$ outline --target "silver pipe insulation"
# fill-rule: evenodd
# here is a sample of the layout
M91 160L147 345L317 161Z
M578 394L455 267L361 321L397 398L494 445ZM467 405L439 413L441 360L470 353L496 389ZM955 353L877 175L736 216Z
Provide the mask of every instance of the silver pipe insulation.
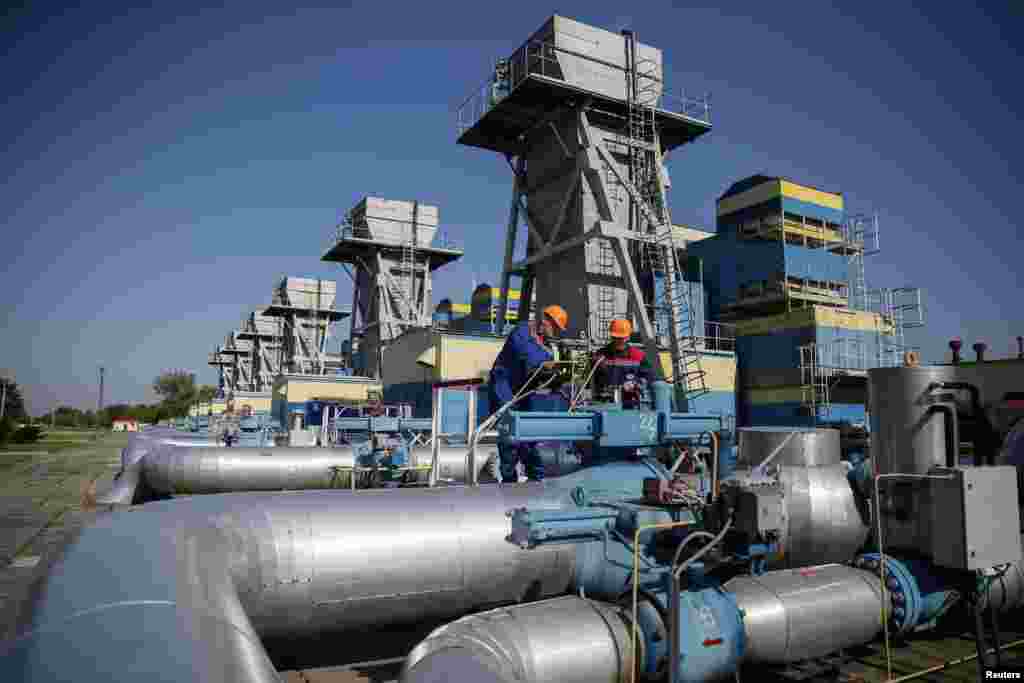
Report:
M187 445L140 441L132 444L131 454L122 456L123 465L110 490L97 497L100 505L128 505L137 499L137 492L142 485L157 494L188 495L248 491L266 491L351 488L351 469L358 461L358 449L352 445L330 448L276 447L256 448L209 446L199 442ZM460 484L467 482L468 449L464 446L439 446L439 479ZM558 476L577 471L581 465L579 458L566 456L560 449L539 447L538 451L549 474ZM475 463L478 481L493 482L498 460L497 444L477 444ZM413 481L426 481L432 457L431 446L419 446L410 449L408 466L415 474Z
M783 465L775 478L781 486L782 496L783 535L780 541L782 557L769 558L769 568L794 568L823 563L850 561L864 543L870 531L869 520L858 506L856 496L848 478L848 470L845 464L804 467ZM733 478L742 481L756 479L753 469L735 471Z
M562 681L627 681L632 660L644 658L643 652L631 652L632 615L629 609L569 596L530 604L510 606L467 617L438 628L410 652L403 667L401 683L438 683L448 680L478 680L487 683L558 683ZM819 657L871 641L882 630L882 592L878 577L870 572L837 563L819 566L772 571L758 576L737 576L722 586L733 596L743 624L744 639L739 663L750 665L780 665ZM1024 606L1023 558L1007 572L1003 588L994 582L988 598L1002 610ZM578 669L566 669L562 662L578 662ZM667 624L654 625L661 630L668 634ZM688 628L700 622L696 617ZM622 628L628 635L623 643Z
M604 681L626 683L634 660L643 658L643 652L633 653L631 644L632 616L629 608L568 596L531 604L506 607L463 618L435 630L409 653L401 674L401 683L438 683L449 680L472 680L487 683L551 683ZM733 593L745 625L741 661L748 664L778 664L819 656L871 640L881 629L881 594L876 575L842 565L827 565L799 571L782 570L755 577L736 577L724 587ZM687 673L691 679L696 672L691 665ZM667 624L654 627L667 633Z
M135 451L115 480L111 489L97 498L100 505L127 505L137 500L137 493L143 485L157 494L188 495L246 491L270 491L345 488L351 488L351 470L358 462L357 450L351 446L331 448L235 448L175 445L156 443ZM439 451L442 475L446 479L460 483L466 481L467 456L466 447L442 446ZM476 462L480 480L494 480L487 475L498 456L497 447L480 445ZM431 448L425 446L411 449L409 467L418 471L430 466ZM562 463L560 470L564 473L574 470L573 463Z
M507 541L510 508L569 505L572 492L581 486L593 493L614 489L624 495L640 496L644 478L666 476L663 467L641 462L613 464L527 485L293 492L286 494L244 493L165 501L106 515L82 531L47 568L46 578L35 586L14 640L0 646L0 680L114 682L144 679L279 683L260 638L365 630L384 625L453 617L505 603L537 600L566 593L575 570L575 547L567 546L523 550Z
M408 655L401 674L401 683L442 683L453 680L480 683L516 683L520 682L569 683L626 682L632 665L629 622L627 612L619 607L574 596L567 596L530 604L500 609L465 617L435 630Z
M838 564L769 572L759 576L738 576L724 584L724 589L732 593L743 616L745 638L744 661L748 663L779 664L821 657L839 650L868 642L882 630L882 593L878 577L870 572Z

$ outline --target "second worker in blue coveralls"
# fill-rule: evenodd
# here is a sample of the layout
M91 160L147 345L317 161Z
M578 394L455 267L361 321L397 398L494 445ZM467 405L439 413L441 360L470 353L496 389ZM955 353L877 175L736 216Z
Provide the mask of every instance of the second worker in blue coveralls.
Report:
M514 328L496 359L489 376L489 392L492 411L496 411L513 399L539 367L545 363L556 360L556 350L551 341L567 328L568 316L565 310L556 304L543 309L540 321L521 323ZM535 445L531 444L509 446L499 442L499 455L502 481L516 482L516 465L520 458L524 461L527 478L533 480L543 480L544 468ZM551 393L546 395L530 394L513 408L523 411L549 410L554 411L564 410L560 394Z

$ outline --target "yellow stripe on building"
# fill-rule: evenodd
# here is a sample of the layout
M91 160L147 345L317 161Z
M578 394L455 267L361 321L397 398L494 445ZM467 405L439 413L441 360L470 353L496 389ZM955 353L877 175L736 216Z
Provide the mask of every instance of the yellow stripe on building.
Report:
M781 196L782 192L780 180L772 179L738 194L720 199L717 204L717 216L723 216L764 202Z
M772 316L736 322L736 332L737 336L748 336L771 333L775 331L813 327L828 327L849 330L891 332L893 326L877 313L825 306L811 306L806 308Z
M749 336L769 333L775 331L787 329L794 329L812 326L815 324L814 307L796 310L786 313L736 322L736 336Z
M705 375L704 379L706 388L710 391L734 391L736 380L736 360L734 356L725 356L702 354L700 362ZM670 352L661 352L660 358L663 371L667 377L671 377L673 373L671 356Z
M844 207L843 199L841 195L826 192L805 186L786 180L781 180L781 194L786 197L842 211Z
M307 381L289 378L280 381L279 390L283 389L288 403L300 403L316 399L352 401L356 402L368 400L370 390L378 394L382 391L381 383L375 382L319 381L321 380ZM270 410L270 399L264 399L265 407L261 408L253 404L253 410ZM236 410L246 403L251 403L250 399L236 400Z
M479 289L473 293L473 298L484 297L490 296L489 297L497 300L500 296L501 290L495 287L490 289L489 295L487 289L479 290ZM508 292L508 300L520 300L520 290L516 290L510 289Z
M803 399L803 387L795 386L789 387L781 387L748 389L743 392L744 397L748 400L751 405L762 405L782 403L800 403Z
M443 335L440 340L441 348L439 368L437 368L439 379L448 380L479 378L486 379L491 368L504 343L505 339L477 339Z
M893 332L892 322L884 320L880 314L871 312L815 306L815 317L816 325L822 327L829 327L850 330Z

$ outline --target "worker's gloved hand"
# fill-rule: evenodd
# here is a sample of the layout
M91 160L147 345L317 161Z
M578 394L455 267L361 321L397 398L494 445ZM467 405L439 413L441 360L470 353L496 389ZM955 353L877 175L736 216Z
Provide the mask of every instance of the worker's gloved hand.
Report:
M557 362L552 360L553 361L547 361L541 364L541 368L547 371L551 371L557 368Z

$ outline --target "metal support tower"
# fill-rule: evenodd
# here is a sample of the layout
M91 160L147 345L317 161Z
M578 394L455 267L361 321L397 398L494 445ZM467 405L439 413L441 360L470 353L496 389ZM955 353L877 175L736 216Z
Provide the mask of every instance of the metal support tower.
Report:
M660 51L638 43L632 33L615 34L556 16L509 59L509 93L482 106L472 96L460 109L460 143L503 153L513 172L513 194L507 230L498 319L504 319L512 276L522 277L521 296L528 298L536 287L538 309L555 302L569 310L570 334L599 343L607 338L608 324L613 317L632 317L657 372L661 373L660 346L650 310L654 305L654 278L662 278L662 303L668 315L672 372L681 404L707 391L701 366L692 304L678 255L686 243L672 228L662 175L663 154L702 135L710 129L707 104L674 100L664 94ZM528 232L525 257L516 258L520 222ZM592 53L582 54L568 36L593 43Z
M274 291L271 305L264 309L262 316L254 316L254 322L259 318L272 321L277 344L276 369L272 376L281 373L325 375L341 367L342 361L340 354L327 353L326 346L332 325L348 316L347 312L337 310L335 306L337 283L329 280L283 277Z
M340 263L353 282L353 303L351 313L351 340L353 359L362 358L361 372L379 379L382 354L395 339L409 331L429 327L432 321L431 295L433 271L461 257L463 252L446 245L443 239L437 240L439 213L437 207L419 203L367 197L346 214L322 260Z

